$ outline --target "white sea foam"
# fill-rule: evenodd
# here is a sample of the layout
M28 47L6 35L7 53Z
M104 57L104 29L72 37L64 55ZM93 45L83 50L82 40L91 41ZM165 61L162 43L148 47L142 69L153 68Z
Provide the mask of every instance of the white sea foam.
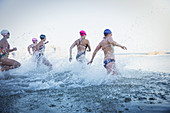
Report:
M11 58L18 60L22 64L20 68L6 72L0 73L2 74L1 79L12 78L16 78L20 82L24 82L28 85L28 89L32 89L36 90L54 88L58 88L61 86L81 87L93 85L110 84L114 83L121 78L141 78L146 75L142 73L146 71L159 72L169 72L168 68L169 56L158 56L136 57L132 57L128 56L126 57L116 56L116 65L118 73L117 75L107 75L107 71L106 70L103 66L103 61L102 57L97 57L91 65L87 65L87 62L83 64L79 63L74 59L71 63L69 62L67 57L60 56L53 52L46 52L45 57L51 62L53 66L53 70L49 71L48 67L42 64L38 69L35 61L32 57L27 54L24 54L28 51L24 50L26 51L18 52L19 53L14 55L16 56L11 56ZM158 64L157 62L159 62L159 66Z

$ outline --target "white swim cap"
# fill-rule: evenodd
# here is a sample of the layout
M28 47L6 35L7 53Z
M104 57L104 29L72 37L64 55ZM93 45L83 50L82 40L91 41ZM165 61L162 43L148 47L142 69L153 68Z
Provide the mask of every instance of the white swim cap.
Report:
M1 33L2 36L6 36L9 32L8 30L2 30Z

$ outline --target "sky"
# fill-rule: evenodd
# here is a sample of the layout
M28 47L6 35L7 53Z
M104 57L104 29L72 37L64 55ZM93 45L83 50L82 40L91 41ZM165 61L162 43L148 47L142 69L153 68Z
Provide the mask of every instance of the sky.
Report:
M34 37L39 38L40 34L45 34L50 43L48 45L53 45L61 48L62 51L68 52L70 46L76 39L80 38L79 31L81 30L85 30L87 34L87 38L90 42L93 52L97 45L103 38L103 33L105 29L110 29L113 34L113 39L121 45L125 45L128 49L127 51L115 47L116 53L138 53L156 51L170 51L170 31L170 1L168 0L0 0L0 31L6 29L10 31L11 36L9 42L13 47L22 48L27 48L28 45L32 43L31 40Z

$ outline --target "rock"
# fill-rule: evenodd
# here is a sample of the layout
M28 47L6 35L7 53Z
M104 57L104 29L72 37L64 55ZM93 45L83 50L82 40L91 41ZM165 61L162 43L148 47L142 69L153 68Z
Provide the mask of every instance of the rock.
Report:
M125 107L126 106L122 104L121 107Z
M156 99L152 97L150 98L148 99L150 100L156 100Z
M92 110L86 107L83 108L87 111L85 112L92 112Z
M75 101L80 101L80 98L76 98L78 99L75 99Z
M56 107L56 105L52 104L50 105L48 106L50 107Z
M138 97L138 100L146 100L148 98L144 97Z
M158 103L160 104L163 103L159 101Z
M130 109L126 108L124 109L128 111Z
M156 104L154 102L150 102L149 104Z
M58 94L59 97L60 95L60 97L64 95L62 94Z
M63 87L64 87L64 84L61 84L58 86Z
M161 98L165 100L167 100L165 96L166 95L161 95Z
M125 98L124 102L125 101L126 102L130 102L131 100L131 98Z

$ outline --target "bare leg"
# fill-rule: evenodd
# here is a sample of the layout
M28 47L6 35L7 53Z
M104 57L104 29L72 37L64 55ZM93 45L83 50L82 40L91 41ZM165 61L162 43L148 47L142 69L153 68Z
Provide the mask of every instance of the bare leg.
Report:
M1 71L8 71L8 70L17 68L21 66L21 64L15 60L11 59L6 58L8 57L5 57L1 58L2 65L1 63L2 66Z
M4 72L2 71L7 71L14 68L11 67L13 66L2 66L1 71Z
M42 60L43 54L40 54L40 53L36 55L37 69L39 67L40 63Z
M81 55L77 60L78 62L83 63L85 60L85 55Z
M40 59L37 59L37 69L39 67L40 63Z
M112 73L110 74L115 75L115 70L116 72L115 67L115 62L111 62L106 65L107 73L109 74Z
M51 71L52 69L52 64L45 58L44 57L42 63L50 68Z

